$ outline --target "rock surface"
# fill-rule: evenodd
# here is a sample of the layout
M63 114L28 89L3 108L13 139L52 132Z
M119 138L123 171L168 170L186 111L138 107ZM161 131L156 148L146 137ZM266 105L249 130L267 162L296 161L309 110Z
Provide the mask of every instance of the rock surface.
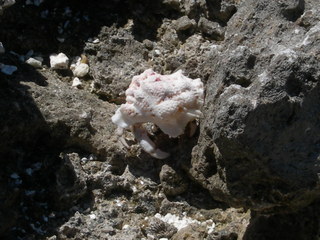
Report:
M1 12L4 3L13 1L0 1L0 40L6 51L0 55L0 64L17 67L10 76L0 72L0 153L0 239L162 239L319 239L319 210L320 100L319 82L320 78L320 4L318 0L285 0L277 1L257 0L173 0L51 1L20 1ZM204 116L198 123L188 125L185 134L177 139L170 139L158 129L148 126L152 138L159 147L165 146L171 154L167 160L154 160L136 144L130 131L123 135L130 147L123 146L115 131L116 127L110 119L120 103L124 103L124 94L133 76L141 73L148 67L162 74L170 74L181 69L189 78L201 78L205 85L206 98L203 110ZM81 80L81 88L72 87L73 73L68 69L50 70L50 54L62 52L72 59L80 55L85 57L90 70ZM174 215L176 219L192 219L192 223L181 230L157 217ZM43 58L41 70L30 66L24 61L38 57Z
M288 2L267 4L263 1L257 1L248 8L239 8L236 14L229 20L225 40L220 51L213 55L207 64L212 64L212 74L208 80L205 111L205 118L202 123L199 141L193 152L192 167L190 172L195 179L211 192L215 199L225 201L234 206L244 206L262 212L294 211L309 204L319 197L319 155L320 151L319 92L319 78L320 74L319 55L320 22L318 18L320 4L310 2L303 4L303 13L299 10L301 6ZM298 24L305 16L304 12L310 12L309 17L313 18L312 24L307 27ZM285 14L289 8L296 8L299 13L293 20Z

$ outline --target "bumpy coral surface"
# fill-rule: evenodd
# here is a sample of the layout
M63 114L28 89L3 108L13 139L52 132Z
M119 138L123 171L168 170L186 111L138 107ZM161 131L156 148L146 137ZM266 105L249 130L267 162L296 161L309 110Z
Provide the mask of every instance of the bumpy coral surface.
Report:
M203 84L200 79L191 79L183 75L181 70L169 75L162 75L157 73L150 69L137 76L134 76L130 85L126 92L126 103L121 105L111 120L121 128L128 128L133 127L134 134L137 128L141 128L141 123L150 122L155 124L165 133L171 137L176 137L182 134L187 124L191 121L202 116L200 109L203 104L204 95ZM147 147L142 145L140 140L145 140L150 143L150 139L146 139L147 134L135 134L143 149L151 154L156 150L152 144ZM163 157L153 156L159 158L165 158ZM142 137L143 135L143 139L138 139Z

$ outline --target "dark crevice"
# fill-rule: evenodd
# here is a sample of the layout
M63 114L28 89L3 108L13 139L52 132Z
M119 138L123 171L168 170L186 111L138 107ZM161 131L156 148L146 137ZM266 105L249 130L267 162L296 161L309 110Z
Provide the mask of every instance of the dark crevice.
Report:
M206 178L210 177L216 174L217 174L217 165L213 150L213 149L209 147L205 149L204 156L206 160L205 166L203 174Z
M250 80L244 77L241 78L237 79L236 78L235 84L237 84L241 86L242 87L246 88L250 86L251 82Z
M283 12L284 17L288 20L294 22L304 13L305 7L305 1L303 0L298 0L298 2L295 6L286 8Z
M218 22L221 26L226 26L231 17L237 12L237 10L236 6L232 5L227 6L223 8L222 7L222 1L220 0L206 0L206 2L209 14L209 18L210 20Z
M292 96L297 96L301 93L302 89L302 83L294 76L290 76L286 82L285 86L286 90L289 95L289 96L294 97Z

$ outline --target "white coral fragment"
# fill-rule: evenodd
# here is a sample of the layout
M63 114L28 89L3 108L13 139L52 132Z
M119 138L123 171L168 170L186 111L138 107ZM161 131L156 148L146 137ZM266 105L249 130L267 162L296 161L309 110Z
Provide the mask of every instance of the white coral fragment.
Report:
M29 57L26 61L26 63L34 67L35 68L42 68L42 63L43 59L39 58L35 58Z
M82 83L78 77L75 77L72 82L72 87L79 88L81 88L82 84Z
M177 137L183 133L187 124L191 121L202 116L202 114L200 110L203 104L204 95L203 84L200 79L192 79L183 75L181 70L169 75L162 75L157 73L150 69L137 76L134 76L130 85L126 92L126 103L121 105L112 118L112 121L121 128L128 128L133 127L133 132L138 131L134 129L141 129L141 123L151 122L158 126L163 132L171 137ZM144 150L149 153L154 157L163 159L169 155L159 150L158 151L146 132L142 134L135 134L135 136Z
M82 61L84 60L80 57L77 57L71 65L70 68L72 71L74 76L77 77L83 77L88 74L90 69L88 64Z
M64 53L60 53L57 55L58 54L54 54L50 55L50 64L51 68L56 69L68 69L69 59Z

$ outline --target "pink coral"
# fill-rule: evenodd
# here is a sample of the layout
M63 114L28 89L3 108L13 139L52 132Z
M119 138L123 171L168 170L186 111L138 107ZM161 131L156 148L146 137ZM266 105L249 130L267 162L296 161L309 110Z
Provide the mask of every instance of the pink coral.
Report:
M202 116L200 109L202 107L204 97L203 84L200 79L191 79L183 75L181 70L169 75L162 75L157 73L150 69L137 76L134 76L129 87L126 91L126 103L120 106L112 118L113 123L117 124L122 129L131 127L136 138L139 142L142 148L156 158L164 158L169 155L163 152L155 147L155 146L149 138L145 130L141 128L141 123L151 122L158 126L162 131L171 137L176 137L182 134L187 124L191 121Z

